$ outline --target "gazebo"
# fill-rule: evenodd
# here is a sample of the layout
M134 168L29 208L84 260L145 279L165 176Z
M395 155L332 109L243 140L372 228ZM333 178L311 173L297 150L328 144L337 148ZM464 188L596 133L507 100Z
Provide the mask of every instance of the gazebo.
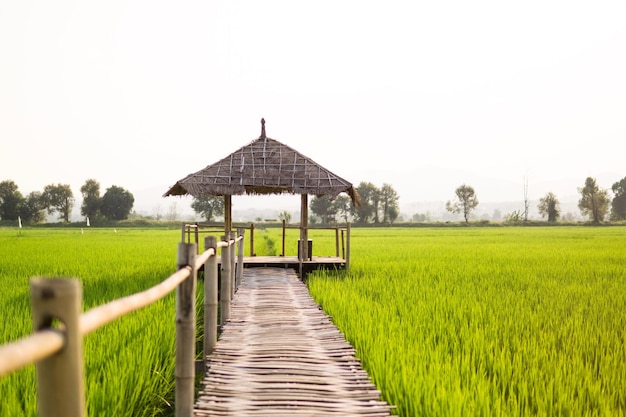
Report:
M227 235L232 228L232 211L231 196L239 195L301 194L300 228L300 242L308 242L308 195L327 196L333 199L343 192L347 193L355 205L360 205L359 196L352 184L288 146L266 136L265 120L261 119L262 128L260 137L217 162L176 182L163 196L175 196L190 195L196 197L204 195L224 196L224 229ZM308 259L308 244L301 244L300 259Z

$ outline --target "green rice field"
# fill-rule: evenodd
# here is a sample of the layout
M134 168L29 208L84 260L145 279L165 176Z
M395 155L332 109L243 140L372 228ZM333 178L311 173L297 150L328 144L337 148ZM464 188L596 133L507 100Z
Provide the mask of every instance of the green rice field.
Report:
M52 229L39 228L20 231L0 229L0 309L2 316L0 323L0 345L32 333L32 319L29 300L29 278L35 276L79 277L82 281L84 297L84 310L146 289L160 282L176 270L176 252L180 231L120 229L115 233L113 229L87 229L82 235L80 229ZM87 410L88 416L145 416L166 415L172 408L175 341L175 295L171 294L163 300L111 323L87 336L84 340ZM34 365L0 379L0 417L36 416L36 386Z
M396 228L368 229L352 227L350 273L318 272L309 275L309 290L353 346L386 401L396 406L397 415L411 416L626 416L626 227L592 227ZM135 229L85 229L28 229L0 229L0 345L32 332L27 280L33 276L79 276L83 284L85 310L108 301L146 289L174 272L179 230ZM159 302L110 324L85 337L86 392L89 416L138 416L171 415L173 391L174 339L174 294ZM0 416L36 416L36 395L34 366L0 379ZM281 229L256 230L254 251L259 255L281 253ZM314 255L333 255L335 250L334 231L311 231ZM286 255L296 254L297 230L289 230Z
M410 416L626 416L626 228L542 227L527 228L352 229L352 269L346 277L332 273L317 273L308 280L310 291L355 348L365 367L388 402L396 405L398 415Z

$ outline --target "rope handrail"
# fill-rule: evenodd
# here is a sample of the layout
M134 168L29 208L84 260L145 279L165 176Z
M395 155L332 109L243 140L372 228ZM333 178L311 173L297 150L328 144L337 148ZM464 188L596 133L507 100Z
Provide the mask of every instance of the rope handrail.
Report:
M175 289L183 281L190 276L192 268L188 266L177 271L158 284L148 289L107 303L93 308L80 315L80 332L84 336L125 315L147 306L163 298ZM0 376L4 376L52 355L62 349L64 344L63 332L53 329L43 329L13 342L0 346ZM212 256L216 256L216 250L210 248L196 258L195 268L199 268ZM242 240L244 236L240 236L236 239L228 241L221 241L217 243L217 248L226 248Z
M58 352L63 348L65 341L63 333L55 329L42 329L28 336L13 342L0 346L0 377L13 372L44 359Z

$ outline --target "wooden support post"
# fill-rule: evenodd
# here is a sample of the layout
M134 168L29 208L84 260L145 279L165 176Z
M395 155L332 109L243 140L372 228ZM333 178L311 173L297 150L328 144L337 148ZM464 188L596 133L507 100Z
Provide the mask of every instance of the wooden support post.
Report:
M351 231L351 227L350 223L347 223L346 232L346 259L345 257L346 263L346 272L349 272L350 268L351 247L350 238Z
M301 194L301 219L300 238L302 245L300 253L300 258L303 260L309 260L308 245L308 194Z
M226 247L221 247L221 269L220 273L221 279L219 307L220 305L220 325L223 326L230 316L231 286L231 274L230 270L231 266L230 257L230 248ZM227 241L228 236L222 236L222 241Z
M35 331L52 327L59 323L59 330L65 335L65 345L59 352L37 363L37 396L39 416L48 417L82 417L86 415L84 380L84 366L82 337L79 322L82 306L82 289L79 280L33 278L30 282L31 287L30 294L33 313L33 326Z
M195 266L195 260L197 249L195 243L180 243L178 250L178 269L190 266L192 270L191 275L177 287L176 298L176 351L175 374L175 417L193 417L193 411L195 392L195 296L197 273Z
M252 222L250 225L250 256L256 256L255 252L254 251L254 225Z
M238 251L237 270L236 268L237 273L236 280L236 289L238 289L241 283L243 273L244 265L244 239L241 239L237 245ZM245 228L237 228L237 235L243 237L245 234Z
M229 240L233 243L229 245L231 268L230 270L231 274L231 302L234 297L235 292L237 284L236 279L236 260L237 262L236 253L236 246L234 242L237 236L236 232L231 231L229 234Z
M214 255L208 258L204 266L205 275L204 284L204 330L203 359L206 366L206 357L214 351L217 341L218 309L218 292L217 249L217 240L215 236L205 236L205 251L211 248L214 248Z
M282 223L282 249L281 256L284 257L285 255L285 249L286 231L286 222L283 218Z
M232 228L232 195L224 195L224 234L228 237L230 232Z
M339 229L338 225L335 229L335 236L336 256L338 257L340 256L339 241Z

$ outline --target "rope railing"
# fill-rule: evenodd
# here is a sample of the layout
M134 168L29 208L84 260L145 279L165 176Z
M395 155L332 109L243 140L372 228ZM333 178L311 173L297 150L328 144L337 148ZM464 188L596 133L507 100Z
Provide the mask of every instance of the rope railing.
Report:
M238 274L243 270L243 229L238 229L237 236L234 232L220 242L213 236L205 236L205 251L198 255L196 243L180 242L178 249L177 271L158 284L148 289L93 308L81 314L82 296L80 281L73 279L60 279L32 278L30 282L34 333L19 340L0 346L0 378L34 363L37 367L38 411L40 416L56 416L83 417L86 412L84 389L82 338L88 334L121 317L156 302L176 290L176 364L175 368L176 388L176 417L193 417L195 389L195 292L198 271L203 265L205 273L204 314L204 358L212 352L217 341L218 303L218 272L217 249L221 248L222 297L220 301L220 324L224 324L230 315L230 301L239 283ZM235 246L239 247L239 256L235 257ZM63 324L54 328L54 320Z

